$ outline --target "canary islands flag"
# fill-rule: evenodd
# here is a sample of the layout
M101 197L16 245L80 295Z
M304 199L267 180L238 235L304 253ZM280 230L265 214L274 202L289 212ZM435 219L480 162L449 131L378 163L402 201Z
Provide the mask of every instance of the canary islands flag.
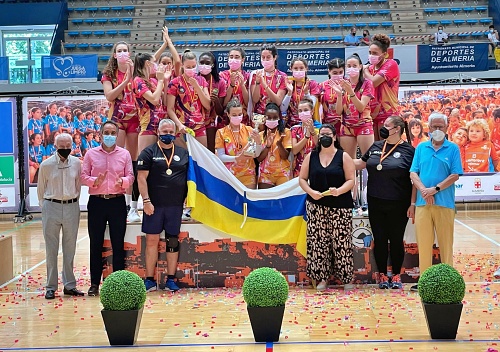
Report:
M192 218L206 225L229 235L258 242L274 244L296 244L296 248L302 255L306 256L306 232L305 207L306 195L299 185L298 177L272 189L253 190L246 188L226 167L219 158L202 145L192 135L187 135L190 162L188 173L188 189L187 206L192 208L191 213Z

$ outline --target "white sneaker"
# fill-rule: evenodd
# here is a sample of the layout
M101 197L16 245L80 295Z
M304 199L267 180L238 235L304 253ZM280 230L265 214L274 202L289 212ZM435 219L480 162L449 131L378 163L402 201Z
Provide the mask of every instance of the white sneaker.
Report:
M138 213L137 209L133 208L131 208L127 216L127 222L131 223L136 222L140 222L142 221L141 218Z
M316 287L317 291L323 291L327 288L327 284L324 280L320 282Z
M494 279L496 280L500 280L500 266L494 273Z

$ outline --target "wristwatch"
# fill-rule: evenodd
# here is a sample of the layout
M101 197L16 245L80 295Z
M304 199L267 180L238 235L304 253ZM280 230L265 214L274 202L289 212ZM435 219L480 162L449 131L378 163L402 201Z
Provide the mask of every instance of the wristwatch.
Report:
M437 192L438 192L442 189L438 186L435 186L436 193Z

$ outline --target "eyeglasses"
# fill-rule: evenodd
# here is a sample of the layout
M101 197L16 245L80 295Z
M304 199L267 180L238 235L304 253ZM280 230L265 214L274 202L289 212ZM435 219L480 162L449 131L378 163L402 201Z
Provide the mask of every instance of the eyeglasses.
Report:
M429 126L430 129L437 130L445 130L446 128L446 126L445 126L439 125L441 126Z

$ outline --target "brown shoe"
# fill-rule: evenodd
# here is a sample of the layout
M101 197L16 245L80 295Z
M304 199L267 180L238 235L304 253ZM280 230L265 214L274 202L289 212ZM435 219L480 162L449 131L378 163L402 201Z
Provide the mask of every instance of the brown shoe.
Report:
M88 296L98 296L99 294L99 285L95 284L92 284L89 289L88 292Z
M84 292L81 291L76 288L68 289L64 288L63 291L63 292L65 295L76 296L84 296Z

